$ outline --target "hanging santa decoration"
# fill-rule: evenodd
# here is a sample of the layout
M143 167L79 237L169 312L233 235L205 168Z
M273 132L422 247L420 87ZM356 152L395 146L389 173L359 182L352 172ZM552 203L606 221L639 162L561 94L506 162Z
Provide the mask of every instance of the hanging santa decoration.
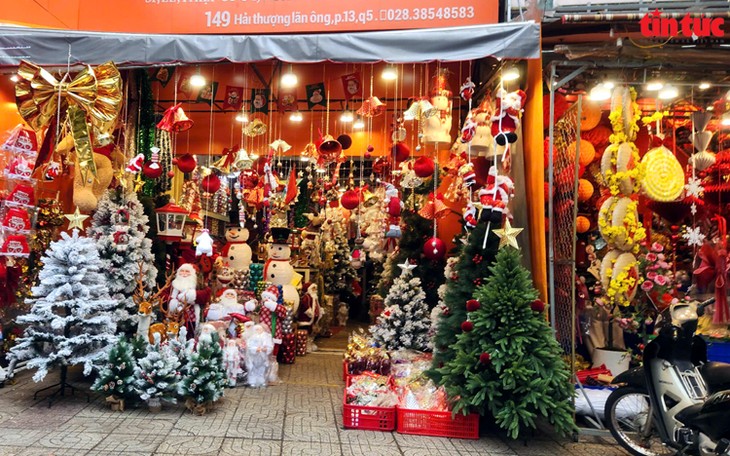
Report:
M151 160L145 163L143 167L143 173L147 178L151 179L155 179L161 176L163 172L163 170L159 162L159 155L160 149L154 146L150 149L152 153Z

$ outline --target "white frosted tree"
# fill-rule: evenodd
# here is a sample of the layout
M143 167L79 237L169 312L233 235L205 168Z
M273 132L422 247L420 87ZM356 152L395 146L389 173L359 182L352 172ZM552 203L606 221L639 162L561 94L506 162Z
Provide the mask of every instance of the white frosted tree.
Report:
M177 403L176 393L181 376L180 370L180 361L175 353L168 344L161 344L159 334L155 334L155 343L148 346L147 355L138 360L135 371L134 389L141 399L145 401L152 407L159 407L161 401L172 403Z
M154 287L157 273L152 252L152 241L146 237L149 221L135 192L126 193L122 188L108 190L100 200L87 235L96 240L103 266L111 297L119 302L116 313L120 328L131 334L136 327L137 315L137 308L132 298L140 273L140 265L142 265L143 284L150 290Z
M397 265L402 269L401 275L395 279L384 301L385 308L377 319L376 324L370 327L373 340L376 344L388 350L411 349L425 351L430 349L429 329L431 325L429 308L425 301L425 295L419 277L411 277L411 271L415 266L406 263Z
M33 298L26 301L30 306L30 312L17 318L18 324L27 325L23 335L11 350L11 356L17 361L28 360L27 367L38 369L32 379L37 382L43 380L51 368L61 367L60 395L67 386L66 375L68 366L83 365L85 375L89 374L96 363L102 363L106 360L108 350L117 343L116 322L113 312L118 303L108 296L106 278L101 272L102 266L95 242L91 239L79 236L78 230L74 229L72 234L61 233L61 239L52 243L42 259L44 265L39 274L39 284L32 289Z

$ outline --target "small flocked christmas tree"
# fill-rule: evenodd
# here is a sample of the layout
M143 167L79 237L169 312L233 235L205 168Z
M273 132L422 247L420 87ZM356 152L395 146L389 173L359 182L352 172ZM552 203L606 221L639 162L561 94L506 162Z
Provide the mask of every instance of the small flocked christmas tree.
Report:
M148 230L148 218L144 213L144 209L134 192L127 193L121 188L108 190L101 199L91 225L88 229L88 236L96 240L103 265L102 271L106 276L110 296L120 302L117 311L120 329L131 334L136 328L137 307L132 298L140 273L140 263L143 268L142 273L144 285L149 288L154 287L157 273L152 252L152 241L146 237Z
M134 395L134 372L135 362L133 356L133 347L126 339L120 338L116 345L111 348L108 355L107 362L100 371L98 376L91 389L95 391L100 392L107 396L114 396L115 399L131 399Z
M331 260L323 272L324 277L325 293L334 295L338 295L352 289L352 281L356 278L356 273L351 264L350 257L350 251L347 240L342 230L334 230L331 240L327 241L328 245L325 246L325 252L328 248L333 249L331 255L327 255Z
M220 399L223 395L224 388L228 385L228 381L225 367L223 363L223 353L219 341L219 336L215 331L210 334L201 334L196 349L190 356L187 364L186 373L179 385L178 391L180 395L188 398L187 406L193 410L198 406L208 405Z
M386 307L378 318L376 325L370 327L374 342L387 350L410 349L425 351L430 349L429 331L430 327L429 309L425 302L425 294L421 286L421 280L417 277L410 276L415 265L410 265L407 261L398 265L402 272L401 276L396 278L387 295L384 303Z
M167 344L161 345L159 336L156 332L154 344L148 346L146 356L138 360L135 370L135 380L134 385L135 391L141 399L145 401L152 407L159 407L161 401L176 403L176 394L178 383L180 379L180 363L177 357Z
M476 411L483 415L491 414L498 425L507 431L509 436L516 439L526 429L536 427L536 418L545 417L558 433L565 435L575 430L572 403L574 389L570 382L570 372L561 357L562 351L543 315L544 304L539 301L528 271L521 265L519 251L511 247L504 247L498 254L485 285L478 289L473 300L466 303L468 317L454 347L454 358L439 369L440 384L444 386L456 412Z
M95 242L89 238L79 237L79 231L74 229L72 234L62 233L59 241L53 242L42 259L44 266L39 275L39 284L31 289L34 297L26 302L31 305L30 313L18 317L16 322L27 325L23 337L19 338L11 351L11 356L18 361L28 360L28 367L38 369L33 378L36 382L43 380L51 367L61 366L61 390L66 386L66 374L68 366L83 364L85 376L89 374L96 363L105 359L108 351L117 341L115 320L112 312L118 303L110 298L106 290L107 286Z
M187 329L183 325L179 330L177 337L170 337L167 342L170 349L178 359L180 366L179 371L181 376L185 376L187 372L187 365L194 348L195 339L187 339Z
M482 248L485 235L487 231L487 222L480 222L469 235L465 245L461 248L458 261L453 267L453 273L447 279L443 302L446 308L439 318L436 334L433 341L433 368L428 373L435 383L439 383L441 375L435 370L454 358L454 346L458 334L462 333L461 325L466 318L466 302L472 298L475 289L482 284L484 280L489 274L488 269L496 254L499 243L499 237L492 233L495 228L500 228L495 223L491 224L489 236L486 244L486 248Z

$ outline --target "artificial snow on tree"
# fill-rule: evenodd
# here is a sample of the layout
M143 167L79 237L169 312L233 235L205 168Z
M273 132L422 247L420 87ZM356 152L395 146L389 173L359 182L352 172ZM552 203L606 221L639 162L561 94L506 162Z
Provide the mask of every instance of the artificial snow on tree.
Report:
M124 411L124 400L134 398L134 372L135 362L133 356L133 347L126 339L120 338L116 345L111 348L108 355L107 361L101 370L91 389L106 395L113 408Z
M151 411L155 412L160 410L162 401L173 403L177 402L176 394L180 375L180 361L168 345L161 345L159 333L154 333L154 344L148 346L146 356L138 360L135 370L134 388L140 399L146 401Z
M219 341L219 337L212 325L205 325L198 341L196 349L190 356L186 369L186 374L180 382L178 390L179 394L187 398L186 405L190 410L197 414L204 414L210 405L222 397L224 389L228 384L226 369L223 362L223 353ZM208 332L206 326L210 326Z
M17 317L17 323L27 325L22 337L18 338L10 356L17 361L28 360L27 367L38 369L32 379L37 382L43 380L50 369L57 366L61 367L60 393L66 386L66 375L68 366L84 364L84 375L88 375L96 363L105 359L108 351L117 341L115 320L112 312L118 303L107 295L107 280L101 272L102 266L94 240L79 236L78 230L74 229L72 234L62 233L60 240L52 243L42 259L44 266L39 275L39 284L32 289L33 298L26 301L30 306L30 313Z
M134 192L127 193L121 188L108 190L101 199L90 226L87 231L88 236L96 240L103 266L102 271L106 276L110 296L119 302L116 313L120 329L131 334L136 327L137 307L132 298L140 273L140 263L142 267L143 282L148 289L154 287L157 273L152 252L152 241L146 237L148 230L148 218L144 213L144 209Z
M325 250L327 259L326 263L328 267L324 268L323 274L324 278L325 294L337 295L352 289L351 283L356 277L356 273L350 261L350 251L347 240L344 233L344 229L333 229L329 238L325 242Z
M421 286L421 280L417 277L412 277L412 271L415 266L406 262L398 265L402 272L400 276L396 278L385 299L385 308L377 320L376 325L369 327L373 340L376 344L388 350L410 349L425 351L430 349L429 331L430 327L429 309L425 302L425 293Z
M475 289L482 284L484 280L489 274L488 269L496 254L500 239L491 231L500 227L492 222L485 250L482 248L484 237L487 232L487 223L481 221L470 233L466 243L462 247L457 261L450 270L450 274L446 279L446 288L443 298L443 303L447 308L441 313L433 343L433 368L427 373L436 383L440 382L440 374L435 370L454 358L454 346L458 334L462 332L461 325L466 319L465 302L472 298Z
M170 349L178 359L180 366L179 371L181 376L185 376L187 372L187 365L191 355L194 350L194 339L187 339L187 329L183 326L179 329L177 337L169 337L167 343Z
M454 349L454 357L438 369L440 384L445 387L455 412L477 412L483 415L491 414L499 426L506 430L511 438L518 438L521 432L536 427L536 419L544 416L559 434L566 435L575 430L572 403L574 388L570 381L570 371L562 359L562 351L542 313L543 306L535 305L538 294L532 283L529 272L521 265L519 250L507 246L499 251L486 284L478 289L473 299L465 302L469 318L464 318L465 330L458 335Z

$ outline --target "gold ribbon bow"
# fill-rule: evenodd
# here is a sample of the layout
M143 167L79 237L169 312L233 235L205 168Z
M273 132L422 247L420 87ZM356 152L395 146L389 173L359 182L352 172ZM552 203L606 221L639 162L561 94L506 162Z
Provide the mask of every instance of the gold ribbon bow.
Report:
M93 125L101 129L117 118L122 104L122 82L120 74L114 63L108 62L94 68L87 66L72 78L65 76L59 81L48 71L30 62L22 61L17 72L19 79L15 88L17 107L22 118L35 130L46 128L57 114L60 102L61 112L65 114L67 106L76 105L88 114Z

